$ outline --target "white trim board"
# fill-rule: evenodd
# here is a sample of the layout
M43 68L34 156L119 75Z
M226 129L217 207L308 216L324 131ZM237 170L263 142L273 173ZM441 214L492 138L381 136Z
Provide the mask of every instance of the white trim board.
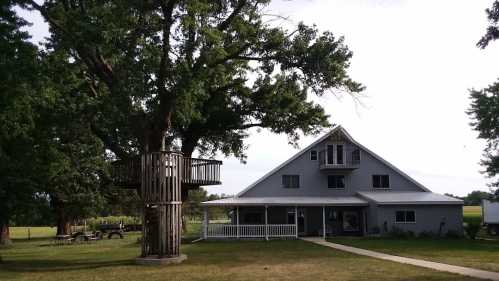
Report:
M330 136L337 131L341 131L349 141L358 146L362 150L369 154L408 180L413 183L424 191L429 192L431 191L421 184L399 169L394 166L384 159L356 141L350 135L341 125L334 126L334 128L312 143L272 170L250 185L237 194L235 197L239 197L243 195L255 186L272 175L291 162L299 157L310 149Z

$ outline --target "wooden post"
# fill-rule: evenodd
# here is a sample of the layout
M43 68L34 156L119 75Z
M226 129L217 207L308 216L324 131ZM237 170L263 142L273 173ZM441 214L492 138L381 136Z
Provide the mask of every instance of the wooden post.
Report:
M297 206L295 206L295 237L299 238L298 237L298 219Z
M209 221L208 216L208 208L206 205L204 208L203 229L203 238L205 239L207 238Z
M268 240L268 207L269 206L265 205L265 239Z
M323 206L323 213L322 211L323 215L323 238L326 239L326 230L325 215L325 206Z
M367 234L367 218L366 213L364 208L362 211L363 227L363 236L366 236Z
M236 223L237 237L239 240L240 236L240 232L239 219L239 206L237 206L236 209Z

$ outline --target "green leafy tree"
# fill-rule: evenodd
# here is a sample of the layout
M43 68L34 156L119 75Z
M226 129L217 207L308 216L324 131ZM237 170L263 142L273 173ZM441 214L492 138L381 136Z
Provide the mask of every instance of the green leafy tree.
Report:
M58 52L42 55L42 68L44 76L43 90L51 99L39 106L40 121L37 125L37 144L38 154L45 159L48 164L48 172L43 190L50 198L50 202L56 218L57 234L70 234L70 221L92 215L97 215L104 205L110 182L108 173L105 149L100 139L92 132L91 125L95 107L87 92L89 87L82 87L81 84L86 85L85 80L81 80L75 73L79 70L78 66L71 62L70 58Z
M488 177L492 179L491 186L497 188L499 187L499 179L496 178L499 174L499 80L483 89L479 90L472 89L470 92L472 101L468 114L472 117L473 121L471 124L475 130L479 131L479 138L485 139L487 142L483 157L482 164L485 168L485 172ZM491 8L486 9L487 17L490 23L485 34L477 44L481 48L487 47L490 42L499 39L499 1L494 1ZM498 195L499 189L495 192Z
M352 54L344 44L342 38L337 38L330 32L319 33L316 28L301 24L291 31L269 25L263 11L269 1L248 0L230 1L59 1L51 0L38 4L34 1L27 1L23 7L38 10L50 24L51 36L50 40L54 48L65 50L77 64L82 65L82 74L101 108L94 116L93 131L112 152L122 159L142 151L155 151L161 149L163 141L168 145L173 145L176 139L180 139L183 150L189 155L196 146L205 152L220 151L242 157L247 128L263 127L277 133L287 133L293 143L299 137L298 132L313 133L328 125L327 118L322 107L309 101L307 95L311 92L321 95L332 91L358 93L364 88L348 76L347 71Z
M14 5L13 1L3 1L0 7L0 152L0 245L10 242L9 231L9 224L13 217L31 209L35 200L35 195L38 185L38 180L34 175L39 174L38 158L32 153L34 141L32 135L37 118L34 106L40 98L37 88L37 48L27 41L30 36L21 30L27 23L16 15L13 9Z
M466 205L473 206L477 206L481 205L481 201L484 199L489 199L491 198L491 194L490 193L476 190L477 191L473 191L463 198L464 200L464 204Z

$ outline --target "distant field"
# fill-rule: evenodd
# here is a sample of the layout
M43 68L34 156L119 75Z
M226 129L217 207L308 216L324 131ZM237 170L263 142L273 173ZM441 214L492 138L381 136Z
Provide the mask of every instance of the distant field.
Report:
M28 233L29 233L31 238L41 238L54 237L56 233L56 228L54 227L10 227L10 235L12 239L27 239L28 237Z
M474 221L477 222L481 222L482 212L481 206L464 206L463 209L463 218L465 222L470 222Z
M56 227L10 227L10 233L11 239L27 239L29 234L31 238L51 238L55 237L56 233ZM187 233L184 234L185 237L192 238L196 238L200 236L201 232L201 222L187 222Z

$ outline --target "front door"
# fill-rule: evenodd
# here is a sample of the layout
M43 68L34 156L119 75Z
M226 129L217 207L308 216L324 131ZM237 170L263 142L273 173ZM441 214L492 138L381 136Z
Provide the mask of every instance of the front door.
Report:
M298 209L298 234L301 235L305 235L306 233L306 214L305 209Z
M343 231L346 232L356 232L360 231L360 219L359 212L355 211L344 211L343 214Z

